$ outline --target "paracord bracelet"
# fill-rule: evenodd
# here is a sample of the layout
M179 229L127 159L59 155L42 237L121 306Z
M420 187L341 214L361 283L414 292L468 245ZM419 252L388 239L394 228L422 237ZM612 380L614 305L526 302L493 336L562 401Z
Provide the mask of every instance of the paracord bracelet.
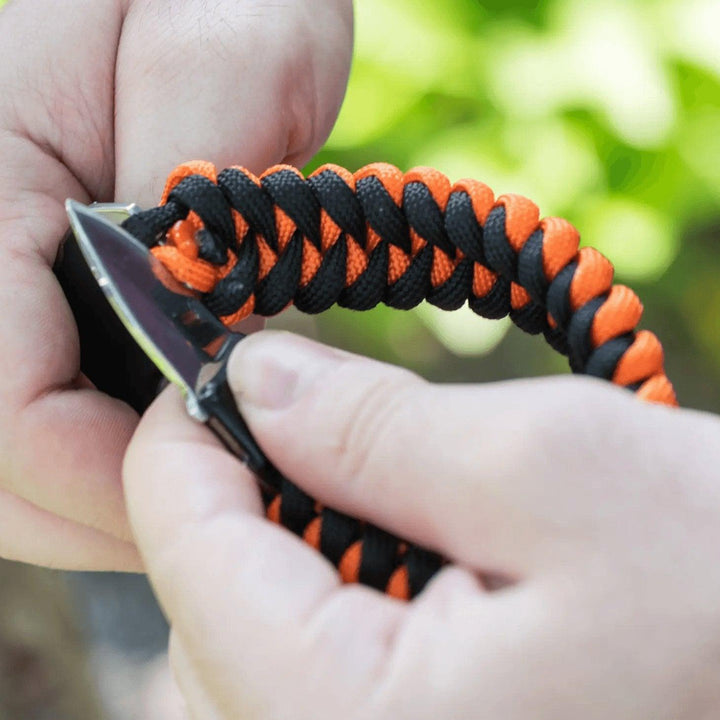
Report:
M259 178L240 166L217 172L211 163L193 162L181 165L170 175L160 206L129 217L123 227L145 244L178 280L200 293L208 308L228 326L254 313L270 317L294 303L302 312L319 313L335 304L362 311L381 303L407 310L425 300L445 310L457 309L467 301L472 310L488 319L509 316L522 329L533 334L543 333L553 348L568 356L572 371L602 378L632 390L644 400L676 406L674 389L663 371L663 348L653 332L636 329L642 314L642 303L630 288L613 284L613 265L594 248L579 248L579 233L567 220L541 217L534 203L516 194L495 198L489 188L476 180L462 180L452 185L442 173L430 168L416 168L404 174L391 164L370 164L355 173L327 164L305 179L294 166L273 166ZM343 581L364 583L399 598L413 598L445 562L436 554L400 540L378 528L322 506L284 477L279 494L264 496L268 517L293 531L337 565Z

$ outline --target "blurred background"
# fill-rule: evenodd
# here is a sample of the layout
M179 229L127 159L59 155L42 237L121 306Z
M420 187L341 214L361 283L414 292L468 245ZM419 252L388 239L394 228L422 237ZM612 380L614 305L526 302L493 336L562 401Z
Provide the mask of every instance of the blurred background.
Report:
M429 4L408 0L358 0L356 56L345 105L334 133L308 170L329 161L354 169L373 161L389 161L403 169L432 164L454 180L469 176L486 182L494 191L524 193L538 204L543 215L562 215L579 227L584 243L598 248L615 263L617 280L632 286L646 305L643 326L655 330L665 345L668 371L683 405L720 412L720 173L720 2L716 0L445 0ZM111 720L183 717L172 696L163 654L167 629L142 578L88 574L71 576L0 563L0 720L107 718ZM405 314L382 307L364 314L335 309L313 319L291 310L270 322L335 345L403 365L437 381L476 381L567 372L566 362L537 338L529 338L505 321L486 321L465 310L445 314L429 305Z

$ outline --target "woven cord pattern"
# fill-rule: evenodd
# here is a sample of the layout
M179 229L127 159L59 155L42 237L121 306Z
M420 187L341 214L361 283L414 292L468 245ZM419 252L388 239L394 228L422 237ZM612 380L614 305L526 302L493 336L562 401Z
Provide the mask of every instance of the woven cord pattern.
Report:
M335 165L325 165L306 178L294 167L279 164L258 177L238 166L218 172L210 163L194 162L180 165L168 179L161 205L128 218L123 226L146 245L179 281L199 292L207 307L229 327L252 313L270 317L293 303L303 312L320 313L335 304L361 311L381 303L408 310L424 300L449 311L467 303L474 312L488 318L510 317L523 331L544 335L552 347L568 357L572 371L603 378L631 390L644 400L676 406L675 392L664 371L663 348L654 333L637 329L644 308L634 291L613 283L614 266L595 248L579 247L580 233L564 218L540 218L537 206L523 196L508 194L496 198L487 186L475 180L450 181L435 169L418 167L406 173L384 163L371 164L354 173ZM285 478L279 495L265 497L268 515L301 536L338 566L344 580L362 582L402 598L415 596L443 563L439 556L403 542L374 527L322 507Z

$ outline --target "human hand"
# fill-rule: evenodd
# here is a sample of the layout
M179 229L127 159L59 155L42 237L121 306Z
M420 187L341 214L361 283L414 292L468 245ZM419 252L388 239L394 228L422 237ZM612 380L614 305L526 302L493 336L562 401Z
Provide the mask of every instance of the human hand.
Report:
M720 539L720 422L713 416L641 403L625 390L580 377L476 385L432 386L407 372L283 334L262 333L239 343L230 361L229 377L242 411L256 437L280 470L321 502L442 553L457 564L441 571L415 601L406 604L359 585L341 585L334 567L292 533L263 519L259 492L247 469L226 451L205 428L192 422L173 388L161 396L144 417L126 457L124 477L130 517L148 573L171 624L171 661L194 718L405 718L602 719L707 720L720 716L720 563L716 562ZM490 593L477 578L483 573L504 578L510 585Z
M127 524L120 479L122 457L138 418L128 406L96 391L80 373L78 336L74 321L52 269L67 222L63 203L67 196L83 201L116 199L151 207L159 200L165 175L181 161L200 156L223 166L242 163L256 172L281 161L302 165L324 140L336 116L345 87L351 52L352 0L308 0L282 4L242 0L168 2L164 0L68 0L45 2L13 0L0 13L0 335L3 347L0 366L0 557L74 569L139 569L140 563Z

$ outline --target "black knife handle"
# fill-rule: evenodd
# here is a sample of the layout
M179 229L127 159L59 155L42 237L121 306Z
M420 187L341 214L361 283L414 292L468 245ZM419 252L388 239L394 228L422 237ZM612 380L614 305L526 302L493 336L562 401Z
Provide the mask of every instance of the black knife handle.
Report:
M208 417L206 424L232 453L248 466L257 476L267 491L274 494L280 491L281 475L265 455L250 431L238 408L227 378L227 364L223 362L215 377L204 385L197 397L198 403Z
M80 340L81 370L99 390L115 398L125 401L139 413L143 412L156 396L162 384L162 374L128 332L109 303L83 256L72 232L68 232L63 242L53 269L75 319Z

